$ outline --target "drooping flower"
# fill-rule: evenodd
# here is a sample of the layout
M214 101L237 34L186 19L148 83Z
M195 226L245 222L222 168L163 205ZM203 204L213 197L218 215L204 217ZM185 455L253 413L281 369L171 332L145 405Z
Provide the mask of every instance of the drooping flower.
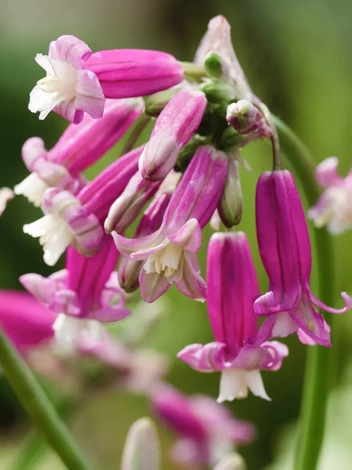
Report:
M308 344L319 344L323 346L330 346L330 328L321 314L315 310L315 306L331 313L344 313L352 304L352 299L345 293L341 293L346 303L346 308L339 310L328 307L311 293L309 283L311 271L311 248L308 230L303 209L293 176L288 170L263 173L258 181L256 197L256 221L259 249L262 261L270 280L269 291L255 301L254 308L259 315L270 315L261 328L266 333L266 337L283 337L296 332L301 342Z
M308 218L312 220L317 227L322 227L326 225L328 230L332 234L339 234L352 228L352 170L350 170L347 176L343 178L337 173L338 159L335 157L330 157L318 165L316 172L317 181L325 190L314 207L309 209L308 214Z
M160 296L174 283L181 292L185 295L198 300L204 299L205 291L205 284L201 276L196 256L201 244L201 230L209 221L219 201L225 182L227 166L227 158L225 154L209 146L205 146L198 149L173 195L165 212L160 228L152 234L139 238L129 240L113 232L113 236L118 249L122 254L130 256L134 260L145 260L139 279L142 298L147 302L151 302Z
M2 215L2 214L6 208L8 201L9 201L14 197L14 193L10 188L4 187L5 188L0 188L0 215Z
M16 291L2 290L0 293L0 327L21 354L26 355L31 350L39 345L50 341L53 336L53 331L52 326L55 321L56 315L51 311L43 306L33 297L27 293Z
M205 345L197 344L189 345L178 353L178 357L196 370L204 372L221 371L219 402L236 398L245 398L248 394L248 387L254 395L267 399L271 399L266 394L259 370L278 370L281 366L283 358L289 354L286 346L277 342L263 342L260 338L261 334L257 326L257 317L253 308L253 303L259 292L255 269L246 237L242 231L236 233L217 233L212 236L209 245L207 261L207 300L209 317L216 341Z
M80 174L105 154L125 133L143 110L143 100L135 99L128 100L107 100L103 116L98 121L86 115L80 124L72 124L68 126L55 146L49 152L45 149L43 140L38 137L32 137L25 142L22 149L22 157L27 169L32 173L15 187L16 194L24 194L36 207L41 205L44 192L50 187L54 187L69 191L75 195L81 190L85 183L84 179Z
M46 306L58 315L53 327L57 341L61 344L71 345L81 332L88 329L94 338L100 339L100 328L98 323L113 322L126 318L131 312L125 307L125 295L118 283L117 274L114 270L117 262L118 254L111 238L105 235L100 252L92 257L88 258L80 254L73 248L69 248L67 253L66 268L46 278L34 273L21 276L20 281L28 291Z
M44 261L50 265L54 265L68 246L73 246L81 253L87 256L91 256L98 252L101 247L104 234L102 227L111 205L117 197L122 194L130 179L138 170L138 160L143 149L143 145L126 154L108 167L91 182L83 187L81 191L75 196L68 191L55 188L50 188L45 191L43 199L43 209L46 215L42 218L30 224L24 226L24 232L34 237L40 237L40 242L44 249Z
M174 166L179 153L181 149L190 139L199 126L204 113L207 101L204 94L200 91L191 91L183 89L174 96L165 107L156 121L151 137L140 158L139 167L141 174L144 178L156 181L164 178L167 174Z
M104 109L105 99L102 88L95 73L84 69L84 64L93 53L84 42L71 35L65 35L50 43L48 55L37 54L35 60L46 72L47 76L39 81L30 94L29 110L33 112L40 112L39 119L45 119L49 112L53 110L66 119L76 124L82 120L85 112L96 119L102 117Z
M153 409L157 417L167 424L169 428L177 434L180 439L176 442L171 450L171 458L180 465L207 465L212 466L217 464L226 454L232 450L233 445L251 442L255 436L255 429L253 425L247 422L238 420L233 417L227 408L206 396L197 396L187 397L171 387L166 385L158 385L150 396Z
M117 50L106 50L97 52L90 56L84 63L84 68L94 73L98 79L102 89L106 98L125 98L143 96L149 95L159 91L167 89L181 82L184 78L182 64L171 55L165 52L149 50L129 49L121 49Z
M128 433L126 440L121 463L121 470L159 470L160 460L160 445L154 424L149 418L142 418L133 423Z

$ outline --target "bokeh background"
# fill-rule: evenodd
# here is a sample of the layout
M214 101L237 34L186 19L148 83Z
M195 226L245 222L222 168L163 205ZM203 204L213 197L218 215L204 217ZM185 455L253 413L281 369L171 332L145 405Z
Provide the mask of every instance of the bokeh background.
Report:
M232 25L233 40L238 57L256 94L278 115L292 127L310 148L317 162L336 154L341 160L341 171L346 172L351 165L352 80L351 27L352 3L346 0L294 0L79 0L0 0L0 140L1 144L0 185L12 187L27 175L20 156L22 142L34 135L43 137L48 147L54 144L66 124L53 112L43 123L27 110L28 94L42 73L33 59L37 52L46 53L50 41L63 34L74 34L88 43L93 50L128 47L164 49L182 60L191 60L209 19L221 12ZM253 445L239 449L251 470L267 468L280 470L290 468L290 457L294 451L296 422L299 410L306 349L293 337L286 341L290 348L290 355L278 373L263 373L268 394L274 399L269 403L253 397L228 405L237 416L255 423L260 434ZM182 298L173 287L166 299L165 314L148 337L147 344L168 354L173 364L168 380L186 393L206 393L216 397L219 378L214 374L198 374L174 358L177 351L191 342L204 343L212 339L205 306ZM79 443L102 469L116 468L128 427L137 418L150 413L145 398L115 392L105 393L86 403L69 422ZM352 318L349 314L336 318L333 337L333 391L331 396L326 441L319 469L351 468L352 448L352 356L351 351ZM0 288L20 288L18 278L22 273L35 272L47 275L53 271L43 264L39 243L22 233L22 225L37 218L39 212L31 207L21 196L11 202L0 222ZM0 469L6 469L30 426L4 379L0 377ZM248 233L258 270L262 290L266 288L267 280L259 261L255 238L254 213L254 192L257 176L270 165L270 156L266 145L257 143L249 146L244 155L252 167L252 172L242 171L245 198L242 228ZM351 232L335 238L336 272L333 280L336 287L336 305L340 305L339 292L344 290L352 292L352 265ZM35 468L59 470L64 467L49 450ZM177 469L165 459L172 437L161 427L164 461L163 469ZM87 174L92 177L100 167L96 167ZM106 158L113 160L116 149ZM312 285L316 291L315 270ZM205 249L202 257L203 269Z

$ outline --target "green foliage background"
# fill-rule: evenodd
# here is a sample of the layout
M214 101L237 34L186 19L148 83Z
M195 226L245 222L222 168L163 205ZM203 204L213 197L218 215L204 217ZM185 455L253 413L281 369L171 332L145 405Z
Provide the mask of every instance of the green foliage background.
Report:
M42 74L33 59L37 52L46 53L49 41L63 34L73 34L85 40L93 50L112 48L134 47L163 49L183 60L191 60L209 19L219 13L224 14L232 25L233 40L238 57L254 90L270 108L293 128L312 151L317 163L328 156L338 155L343 173L351 167L351 151L352 91L351 27L352 3L346 0L245 0L78 0L74 2L47 0L0 0L0 129L1 157L0 186L13 186L28 174L20 158L22 143L32 135L42 136L48 147L53 146L66 124L53 112L43 123L27 110L28 93ZM304 365L304 348L294 337L287 340L291 353L279 373L263 373L267 390L273 401L269 403L252 397L230 405L236 416L256 422L259 432L259 438L252 446L241 449L250 469L262 469L271 462L282 439L282 430L295 421L298 415ZM167 353L175 364L168 380L187 393L207 393L213 396L217 394L218 376L197 374L174 358L177 351L191 342L206 342L212 339L205 306L181 297L174 288L168 295L167 312L148 339L148 344ZM116 467L128 427L137 418L148 413L147 402L141 398L114 393L101 396L89 402L71 423L78 440L91 457L105 469ZM22 233L22 225L37 218L39 211L33 208L21 196L12 202L0 222L0 288L19 288L18 277L23 273L36 272L46 275L53 271L44 265L39 244ZM270 168L269 148L261 142L246 148L245 155L252 167L252 172L242 171L245 198L242 228L248 234L258 268L262 290L266 288L267 280L259 261L255 238L254 213L254 193L257 176L264 170ZM3 445L0 454L5 462L12 456L28 425L4 380L0 378L0 421ZM336 319L332 352L334 360L333 386L349 388L349 364L351 360L351 340L352 318L350 313ZM352 292L352 267L351 232L335 238L336 260L336 304L340 305L339 292L344 290ZM337 394L332 406L338 407L336 430L343 428L350 402L348 392ZM44 463L35 468L61 469L60 463L48 452ZM164 456L172 438L161 429ZM288 451L292 451L295 444L292 434L285 444ZM344 450L352 457L347 438ZM176 468L165 460L164 469ZM105 162L114 158L116 150L109 154ZM88 173L93 177L99 165ZM203 239L205 247L210 230ZM204 269L204 248L201 256Z

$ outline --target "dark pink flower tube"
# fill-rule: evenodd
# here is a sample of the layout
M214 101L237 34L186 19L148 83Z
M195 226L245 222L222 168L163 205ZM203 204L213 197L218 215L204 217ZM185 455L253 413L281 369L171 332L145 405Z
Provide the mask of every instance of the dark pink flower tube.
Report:
M121 49L119 50L106 50L95 53L88 58L84 63L84 68L94 74L97 78L106 98L125 98L150 95L151 94L171 87L181 82L184 78L182 64L176 60L173 56L167 53L159 51L131 49Z
M221 459L234 445L248 443L255 438L255 428L251 423L235 419L231 414L228 409L206 396L197 396L187 397L169 385L158 385L151 394L152 407L156 416L180 437L171 449L171 457L177 464L191 466L215 466Z
M177 95L172 98L162 111L156 122L149 141L142 154L139 163L139 168L143 178L155 181L163 179L174 166L181 149L190 139L199 126L203 116L207 102L204 93L197 91L181 90Z
M339 311L323 304L311 293L309 285L311 270L311 248L305 216L293 176L288 170L263 173L258 181L256 197L256 220L259 249L262 261L270 280L269 291L255 301L254 307L256 312L261 315L270 315L263 325L267 337L283 337L296 332L303 343L330 346L330 329L322 315L314 309L314 305L332 313L344 313L352 305L352 299L345 293L341 293L347 306Z
M143 110L143 100L134 99L130 100L108 100L105 107L104 113L101 119L96 120L87 115L80 124L72 124L68 126L55 146L49 152L45 148L43 140L38 137L32 137L25 142L22 149L22 157L25 164L31 174L15 187L16 194L24 194L35 206L41 206L44 191L50 187L55 187L76 194L81 190L86 181L79 174L92 165L106 153L123 136Z
M207 262L207 298L209 317L216 341L207 345L195 344L188 346L178 353L178 357L196 370L204 372L218 371L222 372L218 402L246 397L248 393L248 388L256 395L269 400L265 391L259 370L278 370L281 366L283 358L289 354L286 346L277 342L263 342L260 338L262 333L257 331L257 317L253 309L253 303L258 294L258 284L255 270L246 236L242 231L236 233L217 233L212 236L209 244Z
M54 313L40 304L35 298L28 294L23 292L2 290L0 293L0 326L6 335L18 350L24 355L32 349L45 342L50 341L54 334L52 327L56 317Z

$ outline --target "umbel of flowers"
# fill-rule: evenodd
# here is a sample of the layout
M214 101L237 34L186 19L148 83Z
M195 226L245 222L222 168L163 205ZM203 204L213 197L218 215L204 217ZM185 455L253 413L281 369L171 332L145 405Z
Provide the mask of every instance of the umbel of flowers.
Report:
M36 61L46 73L30 93L29 109L44 119L52 110L70 122L57 143L47 151L40 137L31 137L23 145L22 158L30 174L15 187L15 193L23 195L43 212L42 218L24 226L24 232L38 239L44 250L44 262L53 267L65 253L66 267L46 278L34 273L21 275L21 282L33 297L5 294L11 306L0 311L0 324L22 353L43 341L50 340L68 349L72 346L81 354L98 359L116 370L128 370L133 383L146 383L136 377L142 368L136 366L129 349L115 345L101 325L126 319L131 313L126 307L126 294L139 290L144 303L153 303L173 285L184 295L196 301L205 301L215 342L185 346L177 357L197 371L221 373L218 402L246 397L249 389L254 395L269 399L261 377L261 371L277 371L288 354L287 346L271 339L297 333L300 342L310 345L330 346L330 327L316 307L332 313L343 313L352 305L352 299L342 292L346 307L340 310L326 306L312 293L309 283L311 271L311 248L305 216L293 175L281 168L280 143L269 110L252 91L233 49L229 25L223 16L212 18L192 63L181 62L166 52L128 49L92 52L84 42L73 36L62 36L50 44L48 55L37 54ZM176 445L179 462L216 465L223 455L215 458L214 419L224 432L223 441L232 442L251 440L251 427L237 434L238 426L219 405L199 399L190 401L160 383L154 389L147 380L154 409L182 438ZM242 218L242 196L240 176L241 149L253 140L268 139L272 142L274 171L262 173L257 183L256 206L256 227L260 257L269 278L269 291L260 295L256 272L246 234L236 228ZM351 173L344 179L336 174L337 159L330 158L318 166L317 179L326 190L307 216L318 226L326 225L333 234L351 228ZM83 173L127 135L121 155L90 182ZM196 256L202 245L203 230L209 223L216 231L208 245L206 280L203 275ZM22 304L28 302L26 328L22 331L14 321ZM1 212L14 194L5 187L0 194ZM148 123L154 123L149 140L140 145L141 132ZM129 234L133 223L136 227L134 235ZM266 317L259 327L259 316ZM40 309L33 296L44 306Z

